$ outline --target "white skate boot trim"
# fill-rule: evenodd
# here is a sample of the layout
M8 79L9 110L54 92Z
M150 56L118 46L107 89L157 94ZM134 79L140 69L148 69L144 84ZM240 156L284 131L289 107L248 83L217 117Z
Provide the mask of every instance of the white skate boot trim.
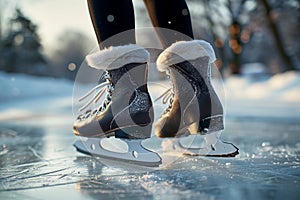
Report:
M209 58L209 63L211 63L215 62L216 58L213 48L210 43L207 42L203 40L194 40L192 41L180 41L173 44L162 52L159 56L157 60L157 66L158 70L162 72L166 71L169 66L185 61L190 60L194 60L201 57L208 56Z
M78 151L87 154L101 157L107 159L117 160L136 165L150 167L158 167L162 162L161 158L158 154L143 147L142 144L143 139L134 139L130 140L128 139L106 138L85 138L85 140L80 140L75 142L74 145Z
M197 135L197 137L201 137L205 138L203 144L199 144L198 146L192 146L192 141L189 142L185 141L184 142L185 138L176 138L172 139L173 145L173 149L176 151L181 153L185 155L197 156L201 156L222 157L233 157L237 155L238 153L238 148L232 144L230 143L224 142L219 139L219 136L221 131L217 132L216 132L206 135Z
M130 45L118 46L112 46L88 55L86 56L86 60L89 66L93 68L106 70L107 69L111 70L112 69L116 69L130 63L142 63L149 62L150 56L149 52L145 49L144 48L134 44L128 44Z

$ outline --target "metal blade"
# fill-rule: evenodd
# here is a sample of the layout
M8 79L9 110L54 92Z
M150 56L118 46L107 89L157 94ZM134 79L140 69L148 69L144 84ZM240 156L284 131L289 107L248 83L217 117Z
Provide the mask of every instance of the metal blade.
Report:
M91 155L102 157L108 159L117 160L132 164L150 167L158 167L162 162L161 158L158 154L143 147L141 143L144 140L140 139L118 139L124 142L128 145L128 152L116 152L109 150L105 148L101 145L101 140L105 138L88 138L85 140L79 140L74 143L75 148L80 152Z

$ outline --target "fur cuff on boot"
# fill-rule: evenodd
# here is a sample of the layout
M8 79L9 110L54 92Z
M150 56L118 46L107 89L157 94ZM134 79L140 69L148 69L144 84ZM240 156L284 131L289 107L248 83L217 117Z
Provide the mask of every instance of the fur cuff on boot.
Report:
M86 56L86 60L89 66L93 67L93 68L106 70L107 69L111 70L112 69L116 69L130 63L142 63L149 62L150 56L148 51L142 47L139 46L134 44L128 44L130 45L118 46L112 46L108 48L101 50Z
M212 63L216 60L216 57L213 49L211 45L207 42L203 40L194 40L192 41L180 41L173 44L162 52L159 56L157 60L157 66L158 70L162 72L166 71L168 67L174 64L189 60L194 60L201 57L208 56L209 58L209 62Z

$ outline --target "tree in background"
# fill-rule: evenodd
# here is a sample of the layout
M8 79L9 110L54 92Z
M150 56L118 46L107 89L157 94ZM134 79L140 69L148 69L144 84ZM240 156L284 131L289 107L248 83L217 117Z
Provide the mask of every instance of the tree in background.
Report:
M37 31L37 26L28 18L24 15L20 9L16 9L16 13L14 17L8 20L6 24L6 32L0 40L0 70L1 70L11 73L24 73L34 75L53 76L63 78L74 79L79 68L86 54L91 50L92 42L88 37L76 30L65 30L59 37L56 44L55 44L57 48L52 50L52 55L45 56L42 51L42 46L40 38ZM0 24L1 22L2 16L0 11ZM4 33L1 31L2 26L0 28L1 33Z
M37 32L37 27L31 20L24 16L20 9L16 9L16 16L10 20L10 29L8 32L7 36L4 36L1 42L2 43L0 51L2 52L0 54L2 62L0 64L0 69L10 72L25 73L39 75L45 75L49 74L46 61L41 51L41 46L40 39Z
M197 38L203 38L212 42L216 48L216 52L218 55L217 66L222 70L227 66L230 70L231 74L240 74L240 67L243 62L242 54L244 49L244 45L250 41L254 28L254 27L250 18L250 13L254 6L249 6L249 0L203 0L205 1L188 0L192 3L197 4L201 7L202 13L199 8L198 11L194 10L193 16L195 17L195 21L194 26L196 27L195 34ZM200 32L198 31L204 28L204 32Z
M281 57L285 67L284 71L289 70L296 70L296 63L294 63L292 57L295 52L290 53L289 55L285 42L285 38L281 32L280 34L280 29L278 25L278 23L279 19L274 16L276 16L275 9L285 9L283 8L290 10L296 2L287 0L285 1L274 1L260 0L263 7L265 11L265 17L268 24L272 33L275 45ZM300 16L298 12L298 16L296 15L294 16L298 21ZM297 22L298 26L294 26L296 27L294 28L299 30L299 21ZM297 9L299 13L299 10L300 6L298 1ZM281 13L277 13L278 16ZM295 40L297 41L296 37Z
M195 36L195 38L203 39L207 40L213 44L217 54L218 59L216 63L221 70L228 71L232 74L237 74L241 73L241 69L244 64L257 62L262 63L267 66L267 70L271 73L283 72L289 70L299 69L300 45L300 39L299 35L300 29L300 2L295 0L187 0L191 13ZM57 41L56 48L51 56L46 58L42 53L42 46L37 31L37 26L17 8L15 17L7 22L9 16L3 12L4 8L8 5L0 0L0 70L4 70L10 72L19 72L40 75L44 75L69 78L73 79L84 57L91 49L90 39L77 30L65 31ZM150 21L145 15L145 9L142 3L138 3L138 13L140 16L137 21L141 24L142 27L151 25ZM5 29L3 32L3 25Z
M216 48L218 56L217 64L220 69L228 68L232 75L241 73L241 66L246 63L250 63L259 62L265 64L268 68L269 72L275 73L281 71L292 70L297 69L296 64L299 57L299 39L298 35L300 27L299 21L300 15L299 9L300 5L299 1L295 0L230 0L206 0L202 1L192 0L186 0L191 6L195 36L198 38L202 38L212 42Z
M50 58L51 62L50 65L54 72L56 77L63 77L71 79L74 79L79 68L85 57L91 50L92 43L90 39L85 35L78 31L74 30L66 30L59 36L57 44L57 49L54 50Z

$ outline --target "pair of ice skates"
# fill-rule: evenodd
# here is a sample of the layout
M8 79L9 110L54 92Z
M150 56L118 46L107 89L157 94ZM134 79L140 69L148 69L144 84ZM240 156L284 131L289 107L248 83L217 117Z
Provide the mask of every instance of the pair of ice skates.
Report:
M143 146L142 141L150 137L154 118L154 111L147 84L148 65L150 56L147 50L137 45L126 45L117 47L111 47L87 56L87 63L92 67L105 70L105 74L101 77L105 81L94 88L79 100L83 101L93 94L86 105L97 102L106 91L106 98L100 106L96 106L95 109L86 109L87 105L82 107L82 112L74 124L73 131L75 135L86 138L74 144L78 151L107 158L117 159L146 166L159 166L162 162L159 155ZM158 71L167 72L174 86L166 92L163 99L164 103L169 102L169 106L155 123L155 134L160 138L173 138L173 151L181 151L185 154L211 156L234 156L238 154L238 149L230 143L222 142L219 138L221 132L224 128L223 123L223 110L222 105L210 81L211 64L215 61L215 54L210 44L202 40L176 42L160 54L157 60ZM205 146L192 148L181 145L180 138L191 134L200 134L205 139ZM109 150L109 137L119 138L127 146L119 151Z

